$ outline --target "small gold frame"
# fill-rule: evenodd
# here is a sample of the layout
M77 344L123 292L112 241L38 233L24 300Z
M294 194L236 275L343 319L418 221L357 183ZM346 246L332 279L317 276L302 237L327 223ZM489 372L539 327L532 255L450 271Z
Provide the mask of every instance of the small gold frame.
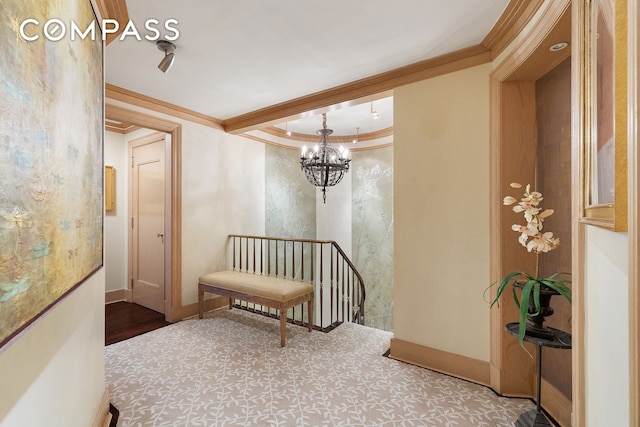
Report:
M115 194L116 190L115 174L116 172L114 166L105 166L105 212L114 212L116 205L116 198Z

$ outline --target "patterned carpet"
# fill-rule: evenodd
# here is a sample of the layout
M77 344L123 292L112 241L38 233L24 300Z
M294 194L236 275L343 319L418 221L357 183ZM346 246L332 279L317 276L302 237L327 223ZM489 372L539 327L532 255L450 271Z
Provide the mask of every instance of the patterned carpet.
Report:
M186 320L106 347L106 379L112 403L121 411L118 426L385 426L512 426L520 413L534 408L529 400L501 398L486 388L381 356L388 348L392 333L352 324L344 324L329 333L309 332L303 327L287 324L287 347L279 348L278 321L238 310L209 312L204 320Z

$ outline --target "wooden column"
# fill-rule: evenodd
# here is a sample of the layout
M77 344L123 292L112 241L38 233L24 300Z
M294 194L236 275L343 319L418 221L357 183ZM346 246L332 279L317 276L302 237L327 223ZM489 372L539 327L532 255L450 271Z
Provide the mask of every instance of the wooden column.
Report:
M536 153L535 96L535 82L501 82L492 79L491 86L491 192L491 280L499 280L512 271L533 271L535 267L535 259L517 242L517 236L511 229L511 224L522 222L522 217L507 207L502 206L502 200L505 195L514 193L509 184L517 181L523 185L534 182ZM491 311L491 339L490 380L492 388L500 394L512 396L533 396L533 372L536 364L520 347L517 340L505 331L504 325L519 318L517 308L512 300L511 294L508 290L503 296L499 307L494 307ZM529 346L529 351L533 354L534 348ZM495 295L495 286L492 290L492 296Z

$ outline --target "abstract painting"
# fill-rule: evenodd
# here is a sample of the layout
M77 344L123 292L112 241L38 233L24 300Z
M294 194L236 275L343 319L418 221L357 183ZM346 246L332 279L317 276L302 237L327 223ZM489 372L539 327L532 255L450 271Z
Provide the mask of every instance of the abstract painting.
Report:
M56 0L41 2L18 0L3 0L0 4L0 166L0 349L100 267L103 261L103 56L99 30L96 36L73 40L68 36L58 41L51 41L43 35L43 24L54 17L69 25L72 21L84 29L96 18L88 0ZM20 24L30 17L41 24L29 26L31 33L41 34L37 41L26 41L19 33Z

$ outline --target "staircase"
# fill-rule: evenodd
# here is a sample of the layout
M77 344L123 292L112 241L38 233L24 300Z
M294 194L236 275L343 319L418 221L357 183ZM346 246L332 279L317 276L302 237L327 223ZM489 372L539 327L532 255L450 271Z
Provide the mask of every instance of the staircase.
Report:
M365 286L362 277L348 257L335 241L285 238L258 236L240 235L229 235L228 249L233 270L308 282L315 287L314 328L327 332L344 322L364 323ZM252 303L238 302L236 307L274 317L278 314L272 309ZM291 308L287 314L289 322L299 324L307 321L303 306Z

